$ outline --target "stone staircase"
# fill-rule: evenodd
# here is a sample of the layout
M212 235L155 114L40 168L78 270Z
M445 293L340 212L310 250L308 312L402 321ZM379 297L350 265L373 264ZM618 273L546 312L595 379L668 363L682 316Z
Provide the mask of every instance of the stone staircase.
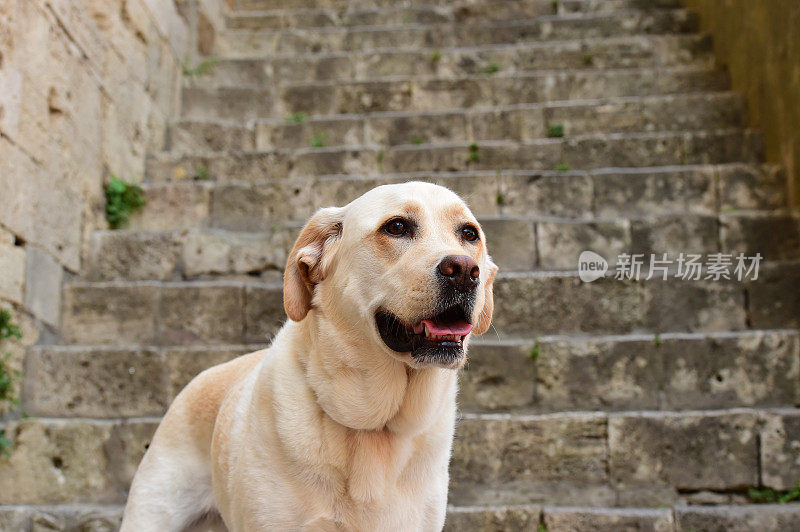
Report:
M6 424L18 447L0 471L0 529L99 529L116 526L129 483L160 416L183 386L200 370L260 347L285 319L281 301L281 270L299 225L318 207L345 203L378 184L418 179L439 182L465 197L486 231L490 250L502 270L496 282L495 330L474 342L460 388L460 422L451 465L450 530L799 530L800 505L751 505L747 488L791 489L800 478L800 247L797 217L786 209L782 171L763 162L759 133L744 127L744 103L714 64L710 39L698 33L697 18L673 0L449 0L432 7L421 0L239 0L216 44L219 63L210 74L185 80L181 119L173 123L165 151L151 155L145 188L149 203L128 229L93 233L82 277L65 282L60 342L30 349L25 370L24 407L34 418ZM577 256L589 248L612 262L620 253L762 253L760 277L750 281L616 280L612 277L585 284L577 278Z

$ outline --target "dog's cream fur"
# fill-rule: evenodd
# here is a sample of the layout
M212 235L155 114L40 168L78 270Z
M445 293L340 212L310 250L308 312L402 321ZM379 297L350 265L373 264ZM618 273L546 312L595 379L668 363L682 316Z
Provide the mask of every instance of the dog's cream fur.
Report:
M394 352L383 343L374 323L377 308L386 309L410 324L432 313L439 294L434 272L444 255L472 255L481 269L473 322L475 334L482 334L491 326L492 282L497 269L487 253L482 231L478 243L462 241L458 230L466 221L480 227L464 203L449 189L418 182L378 187L344 207L320 209L304 227L289 257L284 282L284 304L289 318L270 347L204 371L178 395L160 425L134 479L121 530L131 532L183 530L205 514L219 513L230 531L283 530L441 530L445 518L449 462L456 412L457 369L464 363L462 358L450 367L419 366L410 355ZM380 230L385 221L397 215L416 219L419 228L413 239L395 239Z

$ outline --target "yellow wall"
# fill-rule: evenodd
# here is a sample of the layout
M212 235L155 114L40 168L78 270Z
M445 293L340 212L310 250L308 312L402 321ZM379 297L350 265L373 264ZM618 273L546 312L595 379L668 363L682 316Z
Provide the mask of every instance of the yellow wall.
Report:
M746 95L749 111L749 123L764 133L768 161L783 163L789 177L789 196L794 207L800 207L800 0L686 0L686 5L700 13L703 27L714 36L715 52L721 64L727 66L735 90Z

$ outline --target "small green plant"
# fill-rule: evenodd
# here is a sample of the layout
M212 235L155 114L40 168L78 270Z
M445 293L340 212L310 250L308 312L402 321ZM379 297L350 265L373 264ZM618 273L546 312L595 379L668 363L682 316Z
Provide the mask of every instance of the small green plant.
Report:
M662 343L662 340L659 334L655 334L654 337L653 342L655 347L661 347Z
M285 122L292 124L298 124L306 121L308 117L305 113L301 112L297 112L285 118Z
M541 353L541 347L538 341L537 340L527 355L530 360L534 361L538 360L539 357Z
M583 57L583 64L586 66L591 66L593 63L593 56L590 54L585 54Z
M442 57L442 54L440 50L436 50L431 53L430 58L430 62L434 64L438 64Z
M540 522L537 528L537 532L548 532L547 526L542 522Z
M547 131L548 137L553 138L560 138L564 137L564 125L561 123L550 123L547 127Z
M413 137L412 142L413 144L418 145L423 144L426 140L424 136L420 135L417 135Z
M496 204L499 206L504 206L506 202L505 197L503 193L498 191L496 195Z
M327 135L323 130L322 132L318 132L314 134L311 138L310 143L311 147L316 148L320 148L324 147L327 139Z
M117 229L127 224L133 212L139 210L145 205L146 201L142 189L137 185L125 182L113 174L111 174L111 179L105 188L106 204L106 218L109 224L112 229Z
M491 62L483 69L483 73L489 75L499 72L501 68L499 64L495 62Z
M558 14L559 10L559 6L560 4L559 0L551 0L551 7L553 11L554 14Z
M209 179L209 170L207 166L203 165L197 168L193 176L193 179L203 181Z
M9 408L19 406L19 398L16 396L15 389L16 382L21 378L21 372L18 370L13 370L9 368L9 364L11 353L5 352L0 357L0 412L3 412ZM12 321L12 316L10 311L3 308L0 312L0 343L10 340L19 340L23 337L20 327ZM12 442L7 439L4 431L0 428L0 456L8 457Z
M479 146L475 143L471 143L469 149L468 162L472 163L476 163L480 162L480 155Z
M568 164L564 163L559 163L561 164L556 165L554 169L557 171L564 172L569 171L572 169L571 168Z
M211 73L220 61L217 58L211 57L204 59L200 63L193 67L189 65L189 58L187 55L184 59L183 68L183 74L188 77L200 77Z
M752 502L759 504L785 504L791 502L800 500L800 481L798 481L793 489L785 491L780 491L769 488L763 489L758 489L752 488L748 490L748 496Z
M383 161L385 157L385 150L381 148L377 153L376 158L377 165L379 173L383 173Z

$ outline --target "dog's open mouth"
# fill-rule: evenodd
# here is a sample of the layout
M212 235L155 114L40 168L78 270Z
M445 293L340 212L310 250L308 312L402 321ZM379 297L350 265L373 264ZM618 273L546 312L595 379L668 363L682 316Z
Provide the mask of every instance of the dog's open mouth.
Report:
M377 327L383 341L391 349L398 352L410 352L414 360L420 362L428 362L448 366L452 365L455 361L463 357L463 341L471 331L473 326L469 321L465 309L460 305L455 305L440 313L411 325L405 324L392 314L386 311L379 311L376 315Z

